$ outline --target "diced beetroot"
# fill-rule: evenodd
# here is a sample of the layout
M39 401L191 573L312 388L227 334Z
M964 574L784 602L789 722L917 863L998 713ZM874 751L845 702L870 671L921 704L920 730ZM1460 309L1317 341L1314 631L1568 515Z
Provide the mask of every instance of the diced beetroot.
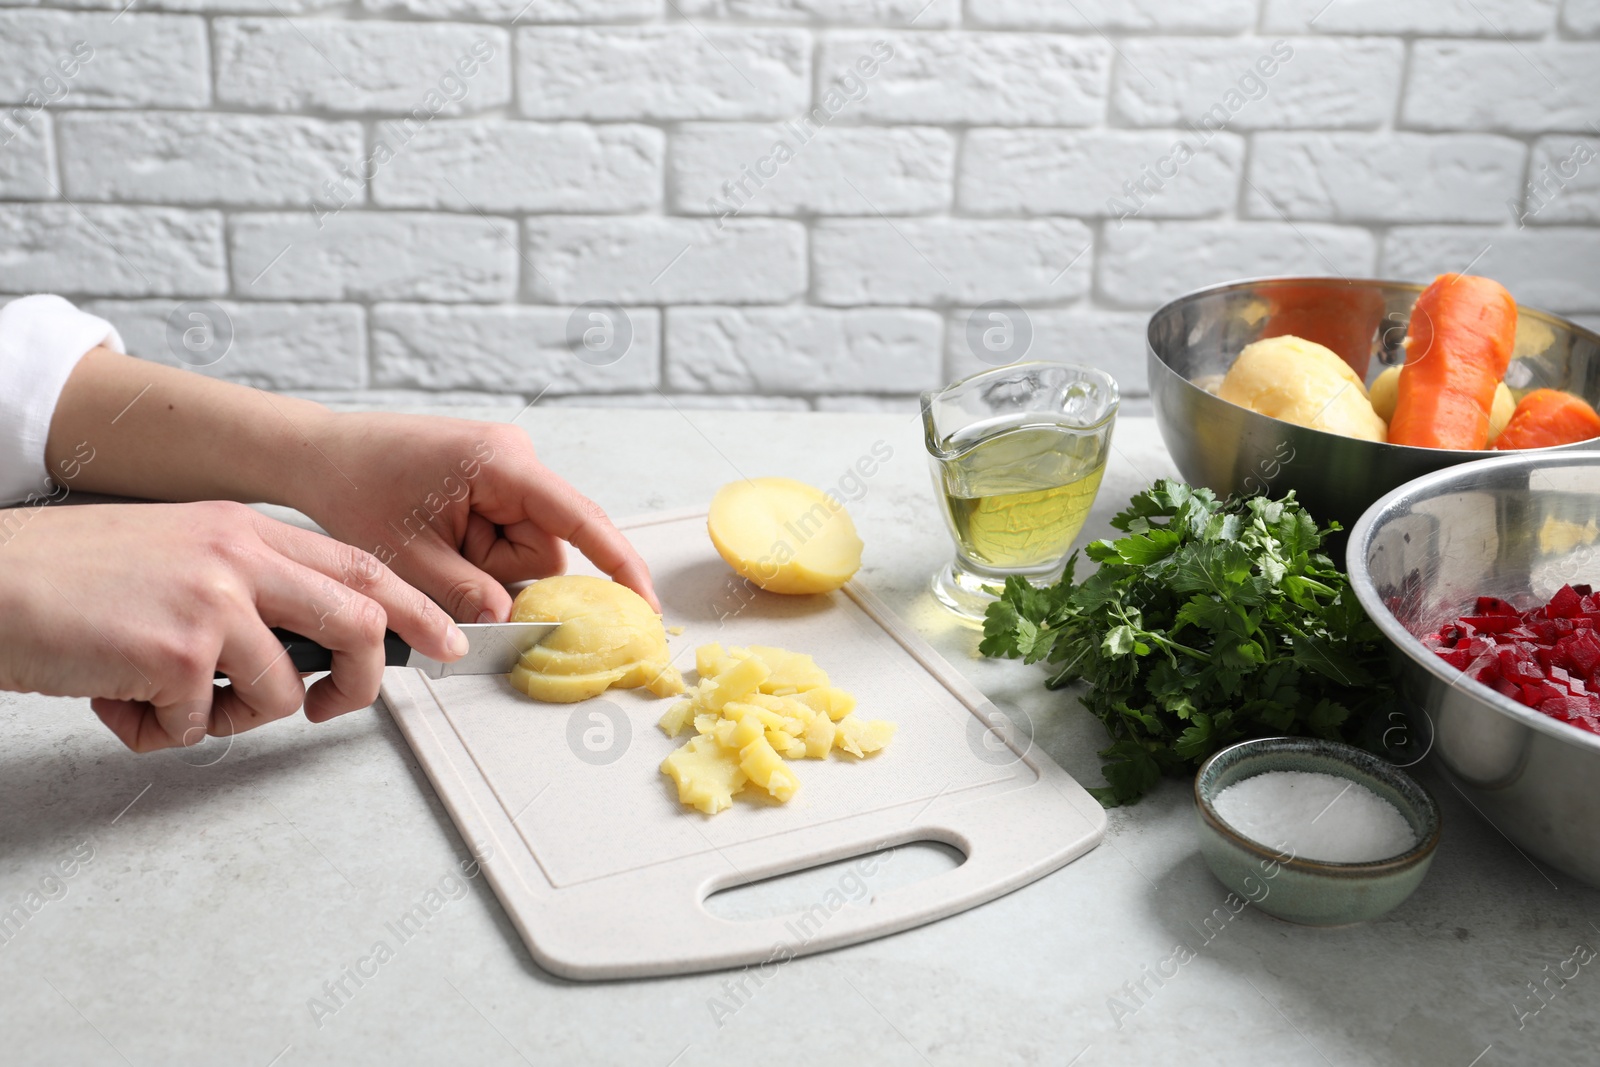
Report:
M1482 633L1500 633L1515 630L1520 624L1520 618L1514 615L1492 614L1485 614L1473 616L1463 617L1460 622Z
M1582 595L1575 591L1571 585L1565 585L1556 592L1546 607L1546 614L1551 617L1570 618L1580 615L1583 610Z
M1586 678L1593 674L1600 663L1600 638L1594 631L1587 630L1576 632L1557 641L1553 649L1562 665L1572 672Z
M1600 597L1590 585L1564 585L1547 603L1524 612L1498 597L1477 597L1472 614L1458 618L1423 639L1426 646L1452 667L1472 674L1481 683L1509 698L1575 727L1600 734Z
M1532 706L1544 714L1565 721L1569 721L1580 716L1586 705L1582 702L1574 698L1565 698L1560 697L1548 699Z
M1478 680L1487 684L1502 695L1520 702L1520 688L1516 683L1494 675L1492 679L1487 679L1481 673Z
M1545 644L1552 644L1574 630L1574 620L1564 619L1555 620L1543 620L1532 624L1529 628L1532 632L1534 638Z

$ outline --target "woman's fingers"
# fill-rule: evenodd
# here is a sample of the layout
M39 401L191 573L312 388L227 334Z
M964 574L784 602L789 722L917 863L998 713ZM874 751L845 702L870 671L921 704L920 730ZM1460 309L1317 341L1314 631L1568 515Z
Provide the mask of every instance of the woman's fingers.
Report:
M263 619L317 642L332 653L331 673L298 696L303 699L306 717L315 723L368 706L377 699L385 664L384 636L391 619L379 601L331 580L327 575L281 555L270 562L271 572L258 579L257 606ZM275 666L300 689L299 676L285 654ZM262 626L262 631L274 645L278 641ZM374 589L383 583L373 579L367 586ZM300 706L299 699L284 715ZM390 574L387 581L399 584Z
M336 614L352 595L380 604L387 626L419 652L442 662L457 659L467 651L467 641L446 612L417 589L406 583L372 554L309 531L264 519L261 535L264 541L286 558L321 574L308 598L320 610ZM376 644L381 647L383 628L379 629ZM290 622L268 621L294 628Z
M508 619L513 599L500 581L473 564L449 544L420 541L413 549L416 557L409 561L409 569L418 575L418 581L456 619L463 622L500 622Z
M600 506L534 459L529 465L531 469L522 477L525 514L547 532L570 543L599 568L615 580L635 590L658 612L662 609L655 595L647 566L627 538L619 531Z
M144 753L177 746L178 742L168 735L157 719L153 705L143 701L98 697L90 700L91 708L102 722L129 749L137 753Z
M229 736L293 714L307 697L304 684L283 646L260 617L252 613L235 619L215 667L230 679L230 687L215 687L208 732L215 736ZM264 584L258 579L257 604L274 603L282 596L281 579L268 578Z

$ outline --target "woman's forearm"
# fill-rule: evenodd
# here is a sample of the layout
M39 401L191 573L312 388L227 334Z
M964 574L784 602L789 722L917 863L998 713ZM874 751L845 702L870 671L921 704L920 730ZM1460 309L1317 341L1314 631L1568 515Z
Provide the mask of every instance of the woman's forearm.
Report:
M67 382L52 419L46 451L47 468L53 480L72 489L165 501L221 499L293 505L293 486L304 478L317 479L334 473L312 440L329 413L321 404L283 397L97 348L84 356Z

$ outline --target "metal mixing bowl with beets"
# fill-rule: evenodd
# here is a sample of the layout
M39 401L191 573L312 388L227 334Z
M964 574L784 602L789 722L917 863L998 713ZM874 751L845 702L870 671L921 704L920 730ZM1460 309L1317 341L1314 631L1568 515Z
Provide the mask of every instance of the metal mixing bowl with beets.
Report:
M1293 334L1336 351L1368 385L1386 366L1402 362L1411 309L1424 286L1403 282L1302 277L1245 280L1199 290L1166 304L1152 316L1147 333L1147 363L1155 419L1176 465L1186 481L1224 493L1264 493L1278 497L1291 489L1319 522L1338 521L1347 531L1372 502L1405 482L1437 470L1497 453L1430 449L1374 442L1311 429L1255 413L1221 399L1195 381L1220 380L1244 346L1266 337ZM1516 394L1539 386L1567 390L1600 407L1600 335L1552 314L1519 306L1517 343L1506 381Z
M1413 713L1410 738L1418 756L1426 752L1484 816L1522 851L1592 885L1600 886L1600 736L1522 705L1450 666L1420 640L1471 609L1478 596L1497 596L1522 609L1544 604L1563 585L1600 584L1600 451L1530 450L1453 466L1412 481L1377 500L1349 532L1349 579L1361 605L1397 650L1402 690Z

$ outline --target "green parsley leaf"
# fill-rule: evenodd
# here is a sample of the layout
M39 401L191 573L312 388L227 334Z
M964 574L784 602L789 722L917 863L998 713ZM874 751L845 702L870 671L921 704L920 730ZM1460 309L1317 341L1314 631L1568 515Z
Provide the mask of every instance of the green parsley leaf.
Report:
M1015 577L986 615L982 654L1049 663L1052 690L1083 681L1080 703L1102 722L1112 742L1101 753L1107 786L1089 791L1106 806L1133 803L1165 776L1186 774L1219 748L1249 737L1283 734L1310 735L1362 744L1379 735L1399 704L1379 632L1357 604L1345 577L1320 549L1325 536L1339 527L1321 528L1293 496L1218 499L1212 491L1165 478L1135 495L1110 524L1124 535L1086 545L1081 555L1098 568L1079 582L1075 555L1060 583L1041 590Z

